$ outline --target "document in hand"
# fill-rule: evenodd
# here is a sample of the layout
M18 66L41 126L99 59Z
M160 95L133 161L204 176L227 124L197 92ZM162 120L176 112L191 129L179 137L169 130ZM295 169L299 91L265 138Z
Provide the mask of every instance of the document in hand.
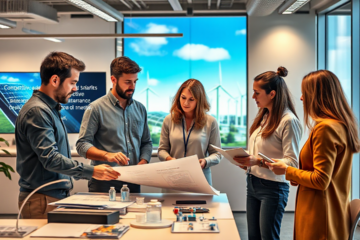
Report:
M215 149L221 154L225 157L224 158L231 162L231 163L235 165L239 166L242 165L234 160L232 159L236 156L245 157L250 156L243 148L239 148L227 150L224 150L211 144L211 146Z
M195 155L187 157L163 162L131 166L113 167L114 170L118 171L121 175L117 180L136 184L182 191L215 195L219 195L221 193L209 185L204 175L199 162L198 157Z

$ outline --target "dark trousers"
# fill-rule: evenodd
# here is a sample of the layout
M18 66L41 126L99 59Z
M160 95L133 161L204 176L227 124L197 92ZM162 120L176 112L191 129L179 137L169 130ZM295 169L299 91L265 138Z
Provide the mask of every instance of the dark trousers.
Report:
M286 183L277 182L263 179L253 176L255 175L248 174L247 179L247 203L246 208L247 212L248 240L275 240L280 239L280 233L281 223L284 211L287 204L289 191L289 185Z
M89 192L104 192L108 193L110 189L110 187L115 187L116 192L119 193L123 185L123 184L127 184L130 191L130 195L132 193L140 193L140 185L129 183L126 182L113 180L114 181L103 181L92 178L88 183Z

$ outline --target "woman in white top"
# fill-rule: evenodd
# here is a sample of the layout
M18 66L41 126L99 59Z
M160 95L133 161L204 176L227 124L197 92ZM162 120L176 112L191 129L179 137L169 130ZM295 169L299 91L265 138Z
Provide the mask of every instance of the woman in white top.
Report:
M174 98L170 114L165 118L163 122L158 152L158 156L161 161L173 160L187 156L197 155L199 159L199 163L209 184L212 185L211 172L210 167L218 164L221 160L221 156L210 144L221 147L220 134L219 128L215 118L205 113L210 110L210 106L208 102L204 88L200 81L193 79L189 79L182 84L178 90Z
M289 184L284 175L278 176L272 172L258 155L259 152L270 158L278 159L291 166L298 167L299 145L302 134L302 128L294 107L291 96L283 77L287 76L287 70L283 67L279 67L277 72L269 71L261 74L254 78L253 88L254 92L253 96L259 109L258 113L250 129L249 150L250 157L235 157L234 159L243 165L243 169L247 170L247 217L248 235L250 240L280 239L280 232L281 222L288 198L289 190Z

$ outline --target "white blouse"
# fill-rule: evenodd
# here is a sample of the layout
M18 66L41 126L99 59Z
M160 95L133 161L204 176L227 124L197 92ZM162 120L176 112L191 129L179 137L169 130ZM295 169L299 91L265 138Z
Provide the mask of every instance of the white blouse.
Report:
M263 124L254 131L250 137L249 142L249 154L259 157L258 152L262 153L268 157L280 160L291 166L298 167L299 146L303 131L299 120L289 109L285 110L279 125L272 135L265 139L260 136L265 126ZM260 178L278 182L289 182L285 179L285 175L277 175L267 168L257 166L248 167L248 173ZM264 123L266 118L261 122Z

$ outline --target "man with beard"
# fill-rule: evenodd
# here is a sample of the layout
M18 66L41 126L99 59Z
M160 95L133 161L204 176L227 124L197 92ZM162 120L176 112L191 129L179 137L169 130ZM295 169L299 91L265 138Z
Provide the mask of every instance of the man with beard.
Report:
M101 165L95 166L87 165L71 159L71 152L66 129L61 117L61 107L60 103L67 103L72 93L77 91L76 83L78 83L80 72L84 70L85 66L83 62L64 52L51 52L43 61L40 68L41 84L40 89L35 91L27 103L22 107L17 118L15 129L17 152L17 171L20 175L19 186L20 184L19 208L27 196L35 189L44 184L57 180L64 179L68 179L69 181L50 185L40 190L30 197L21 214L23 218L31 218L36 219L47 218L47 213L55 208L47 204L69 196L69 192L73 187L71 176L77 179L88 179L95 178L101 180L110 180L117 179L120 174L107 165Z
M110 67L113 87L107 95L91 103L85 112L80 130L79 139L76 144L78 153L83 157L91 159L94 166L104 163L113 166L119 166L146 164L151 160L152 144L149 130L147 122L147 113L145 107L138 101L132 99L138 79L138 74L141 70L139 66L133 61L127 57L120 57L113 60ZM117 181L112 181L106 182L92 178L88 184L90 192L108 192L113 185L118 193L123 184L127 184L131 193L140 193L140 185Z

